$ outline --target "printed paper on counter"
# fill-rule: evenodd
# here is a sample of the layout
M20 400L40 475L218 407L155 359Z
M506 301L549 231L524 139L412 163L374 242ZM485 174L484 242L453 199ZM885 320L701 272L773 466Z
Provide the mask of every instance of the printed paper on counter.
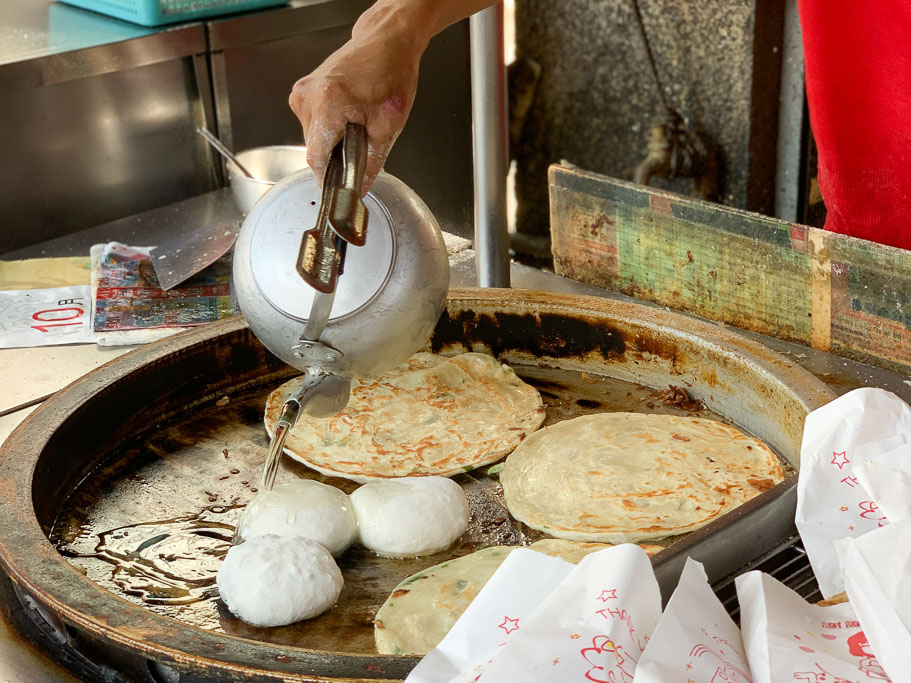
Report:
M92 303L91 288L85 285L44 289L0 291L0 348L32 347L68 344L95 343L95 337L91 325L91 309Z
M857 465L905 444L911 442L911 407L891 392L875 388L862 388L850 392L809 414L806 419L801 449L800 472L797 487L798 500L795 521L823 595L828 598L844 590L837 558L831 542L846 537L856 537L887 523L887 519L874 500L861 485L854 471Z
M93 289L95 302L93 322L94 330L100 334L142 331L151 329L180 328L200 325L232 316L235 312L231 294L230 265L226 259L219 260L178 287L165 291L161 289L149 253L151 248L128 246L115 242L102 245L95 245L91 248ZM140 343L150 339L135 335Z
M540 606L503 646L478 680L488 683L564 683L568 681L587 681L595 683L632 683L638 661L661 615L661 597L649 558L643 549L634 544L624 544L602 550L585 557L554 590Z
M882 666L878 662L851 605L844 603L828 606L810 605L799 595L770 576L759 571L751 571L738 577L735 582L741 611L742 636L754 683L782 683L794 681L817 683L868 683L889 681Z
M752 680L740 630L731 618L711 588L702 564L688 557L677 586L638 663L633 683L665 683L669 681L698 681L721 683L751 683Z
M512 550L436 648L425 656L406 679L406 683L449 683L458 679L475 680L495 654L513 634L523 627L528 617L575 566L561 559L523 548Z

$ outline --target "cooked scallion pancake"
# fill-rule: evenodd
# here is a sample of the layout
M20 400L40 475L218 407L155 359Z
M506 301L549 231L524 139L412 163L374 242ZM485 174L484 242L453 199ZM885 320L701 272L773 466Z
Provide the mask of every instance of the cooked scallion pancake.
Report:
M466 353L449 358L424 352L413 355L406 363L378 377L355 379L348 405L340 414L323 420L303 416L286 439L285 453L320 472L361 482L373 479L428 475L448 476L494 462L506 455L545 420L545 407L537 390L520 379L512 369L486 354ZM274 432L284 400L300 386L300 379L291 380L271 393L266 404L265 422L268 433Z
M636 542L689 532L699 528L781 481L784 476L775 454L761 442L724 423L700 418L634 413L599 413L557 423L531 435L508 457L500 477L508 509L514 518L556 537L610 543Z
M434 566L408 577L397 586L378 611L374 621L374 635L378 652L382 654L425 654L436 646L514 547L508 546L493 546Z
M376 647L381 654L426 654L439 643L515 546L493 546L428 568L407 578L400 583L380 608L374 620ZM609 547L609 544L575 542L562 539L544 539L528 546L534 550L577 564L587 554ZM650 556L664 549L659 546L642 546Z
M613 545L608 543L586 542L555 538L547 538L532 543L528 548L576 564L587 555ZM639 544L650 557L665 549L661 546L650 544Z

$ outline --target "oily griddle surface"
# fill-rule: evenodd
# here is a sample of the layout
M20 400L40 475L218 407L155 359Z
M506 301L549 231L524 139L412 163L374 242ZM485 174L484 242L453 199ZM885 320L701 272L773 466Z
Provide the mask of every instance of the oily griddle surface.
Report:
M448 551L411 559L382 559L356 544L337 560L346 581L337 606L317 618L280 628L256 628L238 620L215 597L185 605L148 604L139 596L127 594L112 580L115 565L93 556L101 533L129 525L183 519L201 514L232 525L256 491L268 444L262 418L267 395L276 385L269 385L201 408L178 422L156 427L121 449L111 464L89 477L63 503L49 537L59 551L98 585L139 605L192 626L275 644L357 654L375 654L372 617L399 582L419 570L490 545L526 545L547 535L510 519L496 477L487 476L488 466L453 478L464 487L472 513L466 534ZM540 390L548 409L544 426L584 414L614 411L652 412L723 419L707 410L687 411L664 405L655 390L606 377L556 368L513 365L519 375ZM357 487L356 483L319 474L285 457L277 482L305 476L351 492ZM180 559L184 568L192 556ZM223 542L216 552L227 552Z

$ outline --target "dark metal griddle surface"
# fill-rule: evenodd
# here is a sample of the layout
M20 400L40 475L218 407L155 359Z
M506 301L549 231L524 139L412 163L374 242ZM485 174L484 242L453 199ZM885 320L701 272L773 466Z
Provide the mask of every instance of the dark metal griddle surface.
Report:
M233 320L180 335L134 352L83 378L44 405L11 436L0 456L0 482L11 504L0 512L0 560L24 596L41 607L46 618L127 670L148 672L148 662L192 673L196 679L394 679L403 677L417 659L372 655L372 615L398 581L414 571L489 543L526 543L540 536L509 520L495 483L482 472L460 475L472 503L472 528L453 551L416 560L381 560L355 548L340 560L348 582L338 608L314 621L282 629L254 629L239 622L212 601L183 608L139 606L136 598L115 597L110 564L91 558L63 559L47 539L50 534L68 554L92 554L99 533L126 525L195 515L205 510L226 520L253 494L266 445L261 419L265 395L291 373L260 346L240 320ZM709 325L661 311L604 300L516 291L455 290L433 340L434 351L487 350L509 363L544 393L552 422L586 412L605 410L675 411L662 406L648 388L678 384L725 417L768 441L788 462L795 462L803 415L833 395L815 378L760 346ZM754 512L770 509L793 492L793 480L766 492L703 532L695 532L660 555L672 567L683 550L707 562L709 577L721 578L734 560L712 547L710 557L700 557L699 548ZM292 463L284 476L309 475L352 491L349 481L321 478ZM757 556L782 539L755 537Z
M355 545L338 560L346 581L338 606L318 618L279 628L255 628L234 617L214 597L185 604L156 604L141 596L155 585L166 599L165 583L125 577L123 567L96 556L100 535L125 526L123 550L133 552L142 544L171 531L194 529L187 542L168 545L152 543L143 555L177 574L194 562L187 555L197 554L200 561L213 551L220 557L228 550L227 533L216 537L198 518L232 526L256 490L268 443L262 420L266 398L274 383L248 391L220 404L210 404L142 436L118 450L113 461L89 476L63 504L49 537L58 549L97 584L146 608L194 626L281 645L306 646L339 652L375 654L372 617L399 582L419 570L490 545L524 545L547 536L510 518L497 479L486 474L488 467L454 477L467 493L471 510L470 528L453 548L433 555L410 559L385 559ZM731 422L706 409L686 410L664 403L658 390L607 377L552 367L516 366L517 373L540 391L548 408L545 426L587 413L621 411L691 415ZM351 493L359 485L348 480L321 475L286 457L278 483L300 477L314 479ZM215 575L208 570L209 587ZM660 543L670 545L673 538Z

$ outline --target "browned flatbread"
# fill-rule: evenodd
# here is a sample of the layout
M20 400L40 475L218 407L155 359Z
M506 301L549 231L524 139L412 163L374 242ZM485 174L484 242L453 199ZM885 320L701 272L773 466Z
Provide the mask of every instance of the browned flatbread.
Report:
M821 600L815 603L818 606L830 606L843 603L848 602L848 597L844 591L827 599Z
M697 529L781 481L784 476L775 454L761 442L724 423L700 418L634 413L599 413L557 423L531 435L508 457L500 477L508 509L514 518L553 536L577 540L619 543L661 538Z
M577 564L587 555L612 546L612 544L606 543L575 541L557 538L545 538L531 544L529 548L536 551L562 559L573 564ZM639 544L642 549L651 557L664 550L663 546L652 544Z
M354 380L349 405L338 415L327 419L301 418L286 440L285 453L320 472L361 482L383 478L430 475L449 476L496 461L514 449L529 434L538 428L545 418L545 408L538 391L518 378L513 370L485 354L467 353L448 358L424 352L413 355L406 363L378 377ZM269 396L264 419L268 433L273 433L285 398L300 386L299 378L284 384Z
M376 647L381 654L425 654L436 647L508 555L517 546L492 546L425 569L403 580L381 606L374 621ZM561 539L544 539L529 545L530 549L576 564L586 555L610 547L610 544L577 542ZM650 557L664 549L660 545L642 545Z

